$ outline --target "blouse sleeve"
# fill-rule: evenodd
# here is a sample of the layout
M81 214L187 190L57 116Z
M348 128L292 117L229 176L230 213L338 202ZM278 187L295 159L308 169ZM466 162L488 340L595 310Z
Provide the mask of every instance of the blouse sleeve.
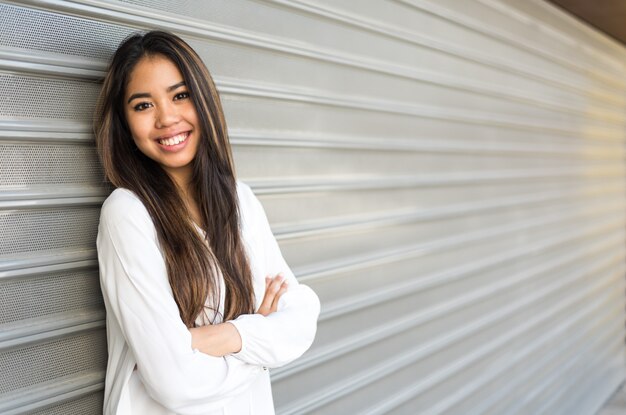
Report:
M230 398L246 390L263 370L258 366L247 364L231 356L215 357L200 352L192 347L191 333L181 319L168 281L165 263L159 248L155 229L149 214L141 202L133 196L120 191L105 202L101 211L97 242L101 286L109 317L116 320L137 363L139 374L150 396L168 409L178 414L202 414L223 407Z
M243 184L249 210L246 214L252 215L247 220L251 230L257 233L256 237L259 242L256 246L261 252L258 257L264 258L265 268L261 278L267 275L275 275L282 271L288 283L288 290L280 298L277 311L267 316L259 314L245 314L230 322L236 326L242 339L242 350L232 355L245 362L270 367L278 367L286 364L301 356L311 345L315 337L320 309L319 298L311 288L299 283L283 257L278 244L272 232L263 207L248 185Z

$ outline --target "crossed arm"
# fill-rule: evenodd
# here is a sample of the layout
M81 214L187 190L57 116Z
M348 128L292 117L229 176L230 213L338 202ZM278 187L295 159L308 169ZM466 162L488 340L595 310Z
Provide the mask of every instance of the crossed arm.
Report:
M197 349L201 352L213 356L220 357L239 352L242 346L242 341L241 336L235 325L229 322L225 322L220 324L197 327L189 329L192 336L192 348ZM280 273L274 277L266 276L265 281L265 294L262 302L256 313L266 316L277 311L279 298L288 290L288 281L284 280L282 273Z

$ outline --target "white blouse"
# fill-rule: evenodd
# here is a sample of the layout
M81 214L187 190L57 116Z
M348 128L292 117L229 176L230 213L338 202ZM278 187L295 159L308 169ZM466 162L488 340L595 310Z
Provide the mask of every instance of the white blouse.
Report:
M115 189L103 203L97 239L100 282L107 314L108 361L105 384L103 411L105 415L170 415L174 414L271 415L274 411L268 368L282 366L301 356L311 345L315 336L320 307L318 296L308 287L298 282L283 257L269 226L263 207L248 185L238 180L237 191L241 216L241 234L251 267L257 309L264 295L265 276L283 272L289 283L288 291L279 299L278 311L266 317L260 314L245 314L232 321L241 335L242 349L237 353L221 357L214 357L193 349L191 333L181 319L169 283L164 260L151 217L142 202L132 191L122 188ZM208 317L200 315L195 322L206 325ZM217 318L223 310L223 300Z

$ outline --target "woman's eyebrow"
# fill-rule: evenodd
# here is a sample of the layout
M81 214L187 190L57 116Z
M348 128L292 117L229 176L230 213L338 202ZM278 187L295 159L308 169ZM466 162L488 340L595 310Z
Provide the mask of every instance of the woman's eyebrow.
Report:
M170 92L180 87L185 85L185 81L182 81L178 83L171 86L167 88L167 92Z
M127 102L128 103L129 103L133 100L139 98L148 98L152 96L148 93L135 93L130 96Z
M126 103L130 103L133 99L142 98L147 98L151 97L151 93L140 92L142 93L136 93L131 95ZM184 80L173 85L168 87L165 91L170 92L182 86L186 85Z

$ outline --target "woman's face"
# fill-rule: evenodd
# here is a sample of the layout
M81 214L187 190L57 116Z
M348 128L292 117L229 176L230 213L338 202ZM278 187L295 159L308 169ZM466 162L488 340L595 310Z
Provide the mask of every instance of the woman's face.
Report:
M124 98L125 114L134 142L141 152L162 166L171 177L178 181L188 182L192 169L192 161L196 154L200 137L197 113L188 89L184 82L182 74L173 62L161 55L143 57L135 66L130 75Z

